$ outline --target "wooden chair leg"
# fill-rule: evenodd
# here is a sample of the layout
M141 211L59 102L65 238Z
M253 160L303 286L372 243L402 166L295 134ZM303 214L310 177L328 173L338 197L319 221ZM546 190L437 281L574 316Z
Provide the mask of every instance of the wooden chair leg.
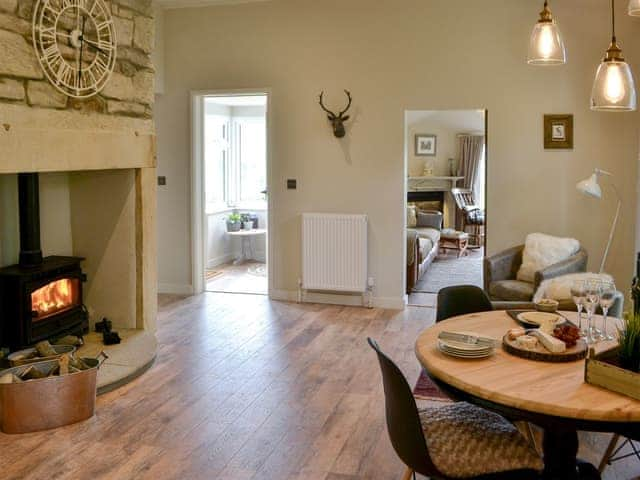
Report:
M412 477L414 472L413 471L412 469L407 467L407 468L402 478L402 480L411 480Z
M614 434L605 452L598 468L599 473L603 473L605 469L609 462L611 456L616 447L620 437L618 434Z
M540 454L541 452L536 440L535 434L534 434L531 423L525 421L524 426L526 433L526 435L529 441L536 451Z

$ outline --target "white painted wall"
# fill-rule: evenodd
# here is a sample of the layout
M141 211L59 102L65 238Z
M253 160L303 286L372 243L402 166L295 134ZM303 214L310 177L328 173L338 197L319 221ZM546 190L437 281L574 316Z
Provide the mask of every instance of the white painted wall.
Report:
M300 213L313 211L369 214L370 226L369 272L375 277L377 303L395 304L404 294L404 116L406 110L489 109L488 253L520 243L530 231L578 237L590 253L590 268L596 268L606 241L614 200L609 190L602 202L579 197L574 185L598 166L613 172L625 202L622 219L608 267L620 285L627 285L632 274L636 212L636 183L638 148L638 114L609 114L589 111L589 97L595 70L609 42L608 4L599 0L567 0L553 5L569 50L569 65L556 68L536 68L526 64L527 42L541 5L529 0L431 0L386 0L373 3L365 0L281 0L270 2L165 12L166 93L156 103L159 173L168 177L169 185L159 191L160 281L175 284L190 284L190 142L189 91L207 89L272 88L272 168L269 195L273 206L273 288L281 292L295 292L300 271ZM544 151L542 126L544 113L573 113L575 117L575 150L559 152ZM338 109L344 102L343 88L350 89L355 99L347 139L336 140L316 100L320 91L325 90L328 105ZM640 73L640 22L625 15L623 1L618 6L618 37L633 68ZM286 190L286 178L298 179L298 190Z

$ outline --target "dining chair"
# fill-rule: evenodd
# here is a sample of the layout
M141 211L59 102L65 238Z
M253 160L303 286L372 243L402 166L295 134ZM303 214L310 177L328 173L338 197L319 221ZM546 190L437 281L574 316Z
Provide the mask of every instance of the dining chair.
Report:
M455 316L463 315L472 313L490 311L493 309L490 299L482 289L476 286L469 285L445 287L438 292L437 301L436 323Z
M405 377L395 363L383 353L375 340L368 338L368 343L376 353L381 369L384 389L386 422L391 443L397 455L407 467L402 480L408 480L417 473L438 480L461 478L481 480L521 480L538 479L543 465L540 457L513 425L502 417L465 402L453 403L419 410Z
M624 440L618 447L619 440L624 437L618 434L614 434L607 448L598 468L599 472L603 473L607 466L616 461L635 456L640 460L640 447L633 442L640 442L640 436L637 438L624 438ZM625 446L629 446L632 452L625 454L619 454Z

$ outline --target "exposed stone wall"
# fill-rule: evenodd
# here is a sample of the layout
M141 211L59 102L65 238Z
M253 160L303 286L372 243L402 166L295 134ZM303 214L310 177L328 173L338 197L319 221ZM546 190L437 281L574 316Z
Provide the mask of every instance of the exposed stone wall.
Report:
M75 99L67 97L52 86L45 77L35 54L32 41L32 15L36 0L0 0L0 103L22 104L34 108L64 109L113 115L151 118L154 95L154 73L151 58L154 40L154 24L151 0L105 0L106 5L111 6L117 37L117 63L113 74L101 93L88 99Z

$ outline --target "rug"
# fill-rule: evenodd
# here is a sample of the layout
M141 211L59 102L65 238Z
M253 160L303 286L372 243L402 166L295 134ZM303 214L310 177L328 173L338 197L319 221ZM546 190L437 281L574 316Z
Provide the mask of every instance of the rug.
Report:
M418 400L424 400L444 402L453 402L433 381L424 370L422 370L413 391L414 397Z
M441 254L436 257L423 276L415 286L412 292L429 293L437 293L443 288L456 285L474 285L482 288L482 277L483 249L468 250L468 255L458 258L454 252L447 254Z
M211 280L220 276L224 274L224 271L222 270L207 270L205 275L206 279L207 280Z

